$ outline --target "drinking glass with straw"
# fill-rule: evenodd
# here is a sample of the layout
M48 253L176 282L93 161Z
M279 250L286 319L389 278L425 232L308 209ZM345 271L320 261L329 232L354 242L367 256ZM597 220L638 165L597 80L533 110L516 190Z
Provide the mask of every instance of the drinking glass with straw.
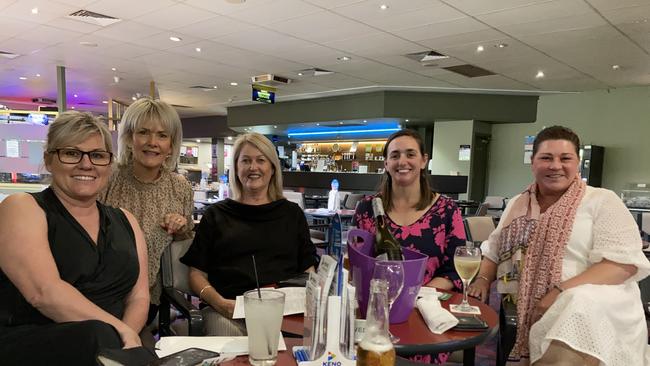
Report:
M254 256L252 256L253 267L256 283L256 289L248 291L244 294L245 318L248 336L249 354L249 362L254 366L270 366L275 364L277 359L277 350L282 322L285 297L283 292L271 289L261 289L256 265Z

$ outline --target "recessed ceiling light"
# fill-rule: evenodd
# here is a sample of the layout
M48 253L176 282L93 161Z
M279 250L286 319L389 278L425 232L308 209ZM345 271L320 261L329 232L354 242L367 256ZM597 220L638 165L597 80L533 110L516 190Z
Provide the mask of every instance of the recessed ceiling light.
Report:
M112 71L116 71L117 69L114 67L111 68Z
M367 123L367 120L363 120L363 123Z
M247 0L226 0L226 2L233 4L240 4L245 2Z
M196 142L199 143L202 141L200 139L196 139Z
M227 138L228 140L232 140L233 139L232 136L228 136Z
M38 73L34 75L37 77L39 77L42 76Z
M171 36L168 38L172 41L176 42L180 42L182 39L179 37L175 36Z
M638 19L633 21L633 23L639 24L643 23L647 23L649 20L646 18L641 18L643 19Z
M213 89L217 89L218 87L219 86L216 85L212 86Z
M31 13L34 14L38 14L39 10L38 7L35 7L31 9Z
M298 72L297 75L299 76L303 76L303 73L302 72Z
M480 45L478 46L477 47L476 52L483 52L484 50L484 46Z
M390 7L389 6L385 4L381 4L380 7L381 10L386 10Z
M539 70L535 76L535 78L540 79L540 78L544 78L545 76L544 72L540 70Z
M72 107L70 108L74 110L76 108L74 106L70 106Z
M80 45L88 47L97 47L98 45L97 43L85 41L81 41L80 44Z
M195 50L197 52L201 52L202 51L200 47L196 47Z
M339 122L340 125L343 125L343 122Z
M104 104L108 104L108 101L104 100L101 102Z
M508 47L508 44L504 43L500 43L496 45L495 46L495 47L503 49L504 48Z
M76 98L79 96L77 94L73 94L73 97Z
M28 77L20 76L19 79L22 80L26 80L27 78Z
M320 124L321 123L316 123L316 126L319 126Z
M274 125L273 128L277 129L277 125Z
M405 122L409 122L409 119L405 119Z
M232 86L238 86L238 83L236 82L230 82L229 84Z
M614 65L613 65L610 67L614 70L618 70L620 69L620 65L616 64Z
M347 56L340 56L342 57L338 57L336 58L340 61L347 61L351 60L351 57Z

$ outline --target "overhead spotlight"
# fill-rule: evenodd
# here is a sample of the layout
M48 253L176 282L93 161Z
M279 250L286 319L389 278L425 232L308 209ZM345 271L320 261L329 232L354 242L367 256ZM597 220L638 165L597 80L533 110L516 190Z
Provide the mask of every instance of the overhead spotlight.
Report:
M42 76L38 73L34 75L37 77L39 77Z
M27 80L27 77L21 76L18 78L21 80Z
M196 142L199 143L202 141L200 139L196 139Z
M70 108L74 110L76 108L74 106L70 106L72 107Z
M508 47L508 44L504 43L500 43L494 46L501 49Z
M131 99L134 101L135 101L138 99L134 96L133 95Z
M484 50L484 46L480 45L478 46L477 47L476 52L483 52Z
M390 7L389 6L385 4L381 4L380 7L381 10L386 10Z
M343 124L342 120L341 122L339 122L340 125L344 125Z
M168 38L172 41L176 42L180 42L182 39L179 37L175 36L171 36Z
M107 100L103 100L102 103L104 104L108 104L108 101Z
M614 70L618 70L620 69L620 65L616 64L614 65L613 65L610 67Z
M114 67L111 68L112 71L116 71L117 69Z
M73 97L76 98L79 96L77 94L73 94Z
M303 76L303 73L302 72L298 72L297 76L298 75L299 76Z
M202 50L200 47L196 47L195 50L195 51L200 53Z
M35 7L31 9L31 13L34 14L38 14L39 12L39 11L38 7Z
M544 72L540 70L539 70L535 76L535 78L540 79L540 78L544 78L545 76Z
M228 136L227 139L230 141L233 139L232 136Z
M229 84L232 86L238 86L238 83L236 82L230 82Z
M363 123L367 123L367 120L363 120Z
M116 82L116 84L120 82L120 78L117 76L113 76L113 80L115 84Z
M336 58L340 61L347 61L351 60L351 57L347 56L340 56L342 57L338 57Z
M409 122L409 119L405 119L405 122Z
M320 123L316 123L316 126L320 126Z

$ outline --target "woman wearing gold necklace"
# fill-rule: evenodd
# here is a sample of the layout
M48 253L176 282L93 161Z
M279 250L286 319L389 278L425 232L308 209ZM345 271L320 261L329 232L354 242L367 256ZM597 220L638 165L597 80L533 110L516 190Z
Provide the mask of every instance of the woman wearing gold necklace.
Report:
M193 194L190 183L181 175L173 172L178 160L182 135L182 126L177 112L168 103L143 97L130 105L124 113L119 129L119 144L117 166L112 175L108 186L99 199L105 204L130 210L137 219L145 235L148 252L149 286L151 306L148 323L156 316L161 291L160 274L160 259L164 250L172 241L189 238L192 234L193 224L191 217L193 209Z

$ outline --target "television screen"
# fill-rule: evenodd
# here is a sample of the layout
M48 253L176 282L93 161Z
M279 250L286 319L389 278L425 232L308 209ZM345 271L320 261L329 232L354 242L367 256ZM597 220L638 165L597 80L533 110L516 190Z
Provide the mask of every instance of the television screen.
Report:
M264 90L257 89L253 86L252 93L252 100L270 104L274 104L275 100L275 92Z

